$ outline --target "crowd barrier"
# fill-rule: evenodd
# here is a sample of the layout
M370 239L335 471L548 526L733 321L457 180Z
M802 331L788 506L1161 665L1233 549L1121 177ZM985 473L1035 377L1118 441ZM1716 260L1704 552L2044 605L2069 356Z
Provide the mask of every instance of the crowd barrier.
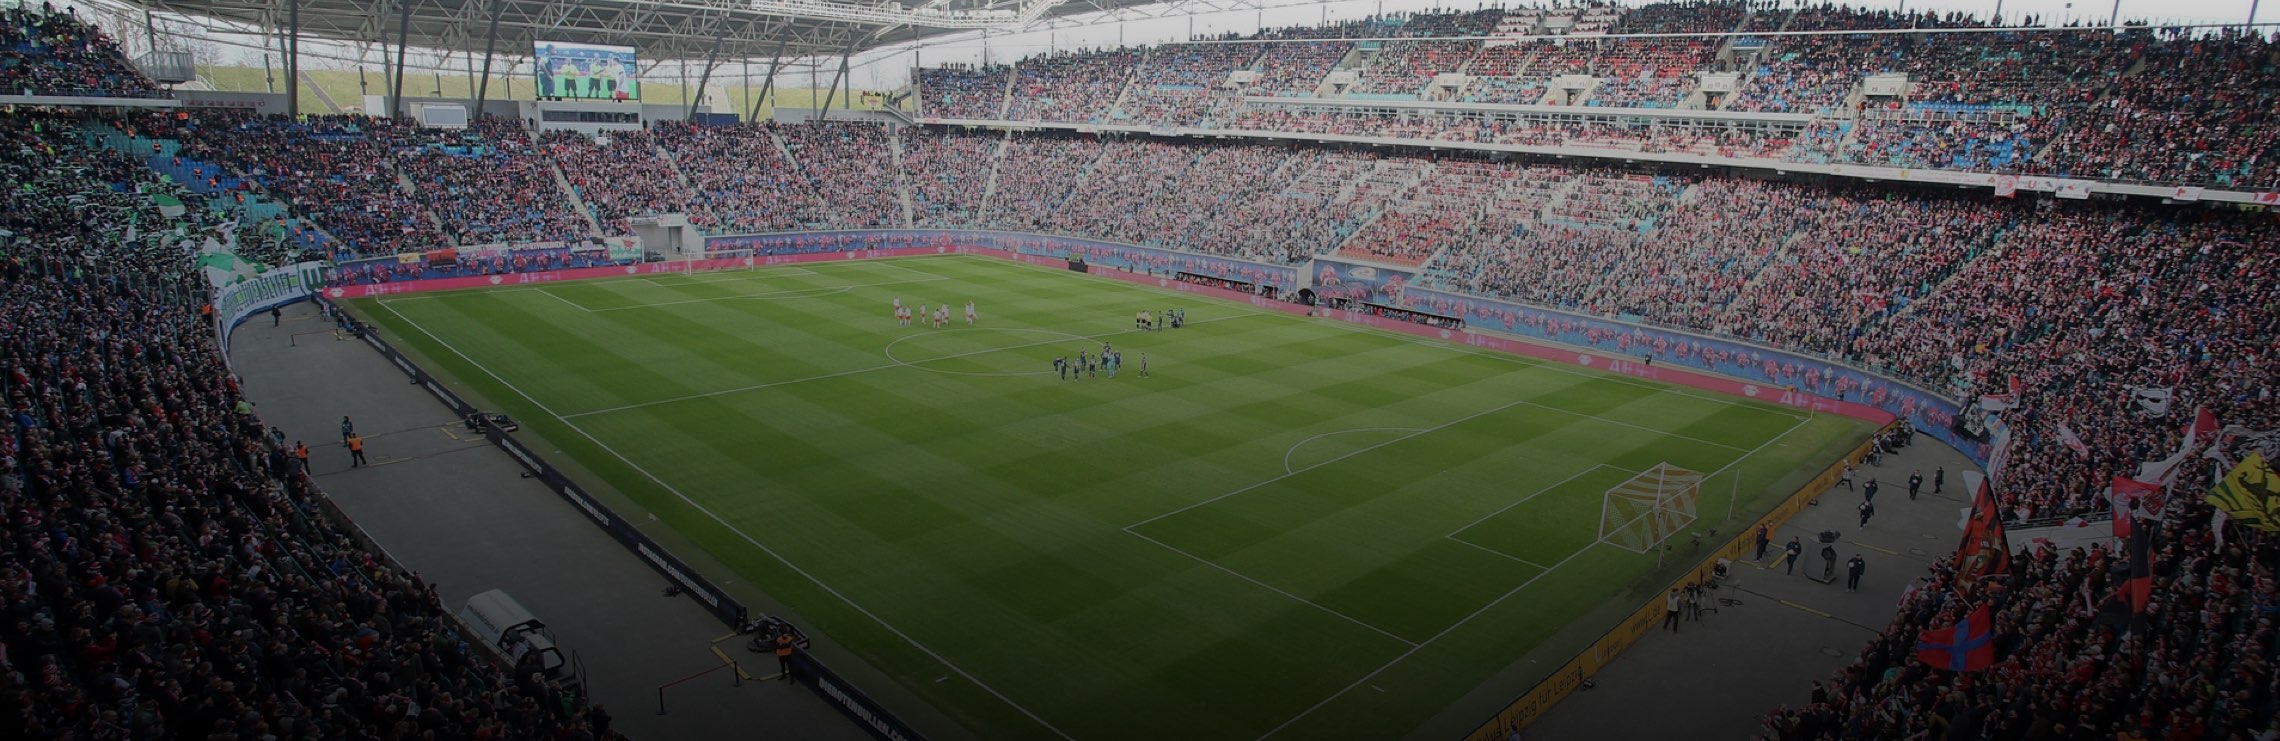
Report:
M1639 608L1528 691L1466 736L1466 741L1510 741L1561 701L1661 623L1667 613L1664 590L1655 590ZM1756 529L1762 526L1774 532L1837 482L1846 466L1861 462L1873 443L1874 435L1796 490L1785 501L1702 558L1690 571L1669 583L1664 589L1709 582L1719 559L1741 560L1754 549Z
M795 680L828 701L845 715L883 741L923 741L924 737L913 728L902 722L880 705L847 682L812 655L804 651L794 653L792 659Z

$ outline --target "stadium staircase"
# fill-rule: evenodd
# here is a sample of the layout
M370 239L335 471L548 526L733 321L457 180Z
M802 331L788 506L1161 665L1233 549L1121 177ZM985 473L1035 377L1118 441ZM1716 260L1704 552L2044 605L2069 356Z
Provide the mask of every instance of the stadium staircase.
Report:
M555 159L547 156L547 167L557 187L567 198L576 211L589 226L589 235L602 236L604 232L592 209L583 199L577 188L571 184Z
M783 139L772 130L763 129L770 141L784 159L788 168L799 177L800 181L805 184L808 192L816 197L819 203L823 203L822 189L817 186L814 178L805 168Z
M1771 52L1775 51L1778 44L1778 40L1768 40L1767 45L1750 54L1748 60L1733 60L1735 69L1739 71L1740 77L1736 84L1735 94L1727 96L1726 104L1731 105L1732 101L1739 97L1739 93L1747 89L1754 78L1761 70ZM1796 20L1797 8L1772 11L1782 14L1779 24L1775 25L1774 32L1787 32ZM1746 14L1738 28L1747 28L1750 19L1755 17L1759 11L1753 10ZM1727 46L1730 50L1731 44L1729 38Z
M1013 136L1013 130L1009 128L993 152L991 159L989 173L985 182L985 191L981 205L974 217L977 226L989 223L987 218L989 209L995 202L995 195L1003 162Z
M654 154L661 161L666 164L686 192L702 195L702 191L697 189L681 167L672 152L661 144L653 143Z
M2131 63L2130 67L2106 82L2085 110L2095 110L2101 108L2115 93L2122 79L2141 74L2147 65L2146 59L2141 56ZM2053 129L2045 138L2040 147L2026 156L2026 161L2041 161L2047 150L2060 139L2068 127L2084 119L2078 118L2070 118L2062 125Z
M903 227L908 228L916 223L915 216L916 210L908 171L904 164L905 149L903 138L898 131L889 135L891 161L894 170L901 209Z
M1740 289L1729 294L1736 299L1756 295L1762 282L1777 275L1780 271L1771 268L1778 265L1795 264L1793 255L1798 244L1804 240L1811 229L1810 225L1801 225L1783 238L1780 243L1758 266L1757 270L1748 276ZM1718 332L1741 337L1750 336L1752 328L1747 326L1730 326L1722 321L1712 328ZM1763 317L1735 317L1734 319L1745 323L1762 321Z
M1147 68L1156 47L1149 47L1143 51L1141 58L1127 70L1124 78L1120 85L1117 97L1106 109L1100 112L1101 119L1105 121L1114 117L1115 112L1120 110L1131 97L1137 81L1139 70Z
M1330 249L1330 254L1342 254L1348 246L1358 246L1363 235L1370 234L1374 225L1388 214L1401 210L1404 205L1409 205L1418 185L1431 178L1437 168L1429 162L1408 172L1403 172L1390 160L1380 160L1366 172L1350 180L1340 191L1335 203L1368 208L1368 215ZM1356 253L1345 257L1392 265L1364 254ZM1353 203L1381 192L1385 196L1376 203ZM1362 186L1370 186L1366 192Z
M1348 69L1357 62L1360 53L1359 44L1349 47L1348 51L1325 70L1323 79L1318 79L1314 96L1319 97L1327 97L1323 95L1329 73L1337 70ZM1472 61L1468 59L1468 64Z
M1593 73L1591 82L1576 95L1569 100L1568 105L1581 107L1589 105L1592 98L1598 90L1606 85L1606 79ZM1594 73L1598 67L1593 65Z
M1841 160L1846 152L1850 151L1858 140L1863 127L1857 118L1848 121L1841 119L1834 119L1840 121L1844 131L1831 155L1833 159Z
M764 130L770 141L776 148L779 154L783 156L787 164L796 172L806 173L797 158L784 141L771 130Z
M1115 149L1103 146L1102 153L1084 168L1076 179L1069 187L1063 198L1063 203L1075 194L1083 190L1095 174L1106 164ZM1057 210L1062 204L1057 202L1052 210Z
M1010 107L1015 93L1018 88L1019 71L1018 62L1014 67L1009 68L1005 89L1002 94L995 118L999 120L1005 120L1010 111Z
M394 177L400 191L416 201L418 191L412 180L403 171L393 155L382 158L382 164ZM458 235L448 228L439 216L430 209L418 208L418 212L437 232L445 237L453 246L461 246Z
M1558 213L1565 203L1573 194L1579 190L1587 179L1579 177L1564 179L1553 191L1538 210L1537 214L1547 214Z

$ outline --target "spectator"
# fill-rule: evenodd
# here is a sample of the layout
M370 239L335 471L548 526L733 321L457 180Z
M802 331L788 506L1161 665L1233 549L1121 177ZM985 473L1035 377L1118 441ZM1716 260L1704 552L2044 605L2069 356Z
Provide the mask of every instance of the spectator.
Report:
M104 152L84 148L73 120L12 112L0 130L0 168L13 182L36 183L50 197L13 200L1 215L11 233L0 276L0 401L17 414L0 432L1 467L0 590L8 619L0 620L0 691L10 699L12 728L25 738L361 738L398 736L615 738L596 727L574 692L553 682L515 683L468 649L430 586L366 549L325 515L320 494L254 416L232 413L243 397L226 368L203 305L204 281L176 246L127 237L129 219L88 218L155 178L147 170L109 167Z

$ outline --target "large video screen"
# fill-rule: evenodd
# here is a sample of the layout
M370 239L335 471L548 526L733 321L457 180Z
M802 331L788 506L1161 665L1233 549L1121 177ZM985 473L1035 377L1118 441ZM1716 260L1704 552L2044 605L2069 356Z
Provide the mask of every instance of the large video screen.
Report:
M640 98L636 49L627 47L540 41L535 44L536 80L539 98L543 100L599 100L634 101Z

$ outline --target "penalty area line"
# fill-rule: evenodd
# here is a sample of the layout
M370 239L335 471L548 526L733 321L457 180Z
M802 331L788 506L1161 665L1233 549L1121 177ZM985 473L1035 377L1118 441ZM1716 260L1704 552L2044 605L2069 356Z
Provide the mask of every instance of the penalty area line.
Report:
M1386 637L1407 646L1416 647L1416 642L1293 593L1210 560L1132 530L1125 528L1128 533L1209 567L1351 623Z
M1258 737L1263 740L1271 737L1340 698L1435 642L1474 620L1530 586L1561 568L1605 541L1596 541L1578 549L1560 561L1549 566L1541 573L1527 580L1382 665ZM1767 440L1715 471L1705 476L1705 481L1738 466L1803 426L1812 419L1812 414L1799 418L1795 424L1783 432Z
M899 638L1060 738L1073 741L1074 737L980 679L831 585L703 505L571 420L556 413L545 404L415 321L390 308L404 322L522 398L544 413L585 438L694 510L751 545Z
M1371 451L1527 403L1523 401L1513 401L1426 428L1413 428L1415 431L1378 443L1364 447L1303 467L1244 486L1229 492L1193 503L1125 526L1127 531L1200 507L1269 485L1314 469L1319 468Z

